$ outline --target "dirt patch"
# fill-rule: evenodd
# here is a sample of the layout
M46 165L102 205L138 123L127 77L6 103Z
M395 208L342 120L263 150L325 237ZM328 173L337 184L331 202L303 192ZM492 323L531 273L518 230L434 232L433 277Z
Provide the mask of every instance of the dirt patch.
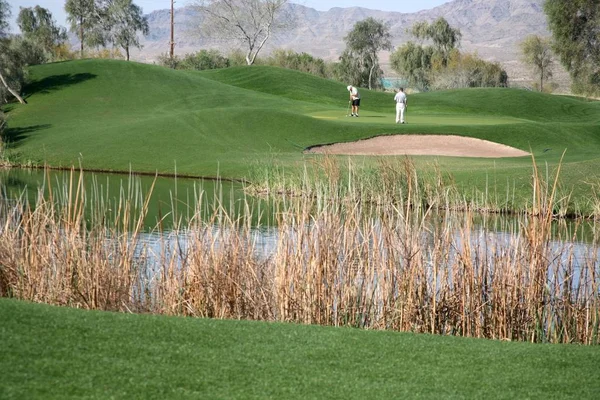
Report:
M313 153L347 155L426 155L487 158L517 157L528 156L529 153L512 147L488 141L473 138L450 135L386 135L354 142L340 143L313 147L305 151L305 153Z

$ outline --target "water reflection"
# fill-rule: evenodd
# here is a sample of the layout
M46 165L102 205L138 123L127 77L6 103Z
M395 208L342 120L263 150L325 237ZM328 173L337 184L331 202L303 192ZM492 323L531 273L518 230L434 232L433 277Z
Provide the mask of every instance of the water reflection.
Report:
M84 185L88 194L88 207L98 207L98 202L107 214L102 217L107 221L112 221L123 197L130 197L142 202L153 187L148 204L148 210L144 222L144 231L149 232L179 230L184 230L192 218L198 215L198 211L207 219L219 214L216 210L221 207L227 218L240 218L251 215L251 225L264 234L271 231L265 228L276 226L278 208L274 206L274 200L247 196L240 182L215 180L102 173L86 173L83 177ZM51 189L55 197L68 196L65 192L70 186L74 186L80 178L80 172L15 168L0 171L0 200L11 202L24 198L31 204L35 204L40 189L47 198ZM560 242L594 243L598 241L599 227L596 220L571 220L563 219L552 222L552 238ZM520 216L483 213L472 215L473 224L485 232L503 232L513 235L520 232L522 221ZM431 221L445 219L445 213L432 213ZM458 226L462 223L458 220L451 222ZM132 211L139 213L141 206Z
M270 202L246 196L241 183L231 181L138 175L99 173L84 173L83 180L89 207L99 207L107 213L104 217L107 221L113 221L124 197L132 199L135 206L133 218L138 215L143 201L152 188L143 229L148 232L156 230L166 231L186 226L188 221L200 210L203 215L209 216L215 214L215 207L220 207L236 219L245 213L251 213L253 226L272 225L273 221ZM23 199L34 205L41 189L47 199L51 193L57 202L61 197L67 197L69 188L75 186L80 178L79 171L67 171L28 169L14 169L0 170L0 192L2 201L13 201Z

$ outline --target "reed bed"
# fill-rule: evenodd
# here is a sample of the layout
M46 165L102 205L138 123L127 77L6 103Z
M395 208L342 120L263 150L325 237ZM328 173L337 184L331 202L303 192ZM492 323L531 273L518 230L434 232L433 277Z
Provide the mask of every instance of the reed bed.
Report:
M532 200L529 209L498 231L477 223L482 206L460 198L441 175L422 179L410 159L381 161L376 179L367 179L352 168L343 168L326 156L318 167L305 169L301 191L291 194L284 191L273 200L275 220L272 246L266 251L258 247L250 198L244 198L236 204L222 204L219 198L207 199L200 187L192 200L192 211L184 220L172 215L179 222L171 233L158 230L154 246L142 240L142 223L149 197L131 184L110 207L97 189L88 194L80 180L71 179L54 191L49 182L31 208L24 200L0 208L0 294L33 301L95 309L219 318L244 319L417 332L533 342L600 344L600 274L598 230L592 221L592 237L584 248L578 242L584 222L568 225L555 219L560 202L555 176L551 181L534 166L532 170Z

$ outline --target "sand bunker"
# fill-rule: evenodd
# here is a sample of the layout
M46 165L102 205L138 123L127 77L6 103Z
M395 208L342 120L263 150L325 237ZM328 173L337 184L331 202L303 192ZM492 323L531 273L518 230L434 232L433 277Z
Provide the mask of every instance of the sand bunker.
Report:
M353 142L332 144L312 147L304 152L309 153L333 154L346 155L426 155L487 158L518 157L531 155L524 151L508 146L488 141L473 138L450 135L387 135Z

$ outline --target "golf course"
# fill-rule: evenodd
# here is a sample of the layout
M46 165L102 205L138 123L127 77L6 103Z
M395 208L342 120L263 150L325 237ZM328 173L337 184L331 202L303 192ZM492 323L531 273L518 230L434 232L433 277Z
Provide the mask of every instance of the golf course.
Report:
M7 157L12 164L25 166L80 167L91 170L172 174L252 180L250 168L267 160L274 160L289 172L297 171L313 156L304 154L304 150L325 144L344 143L385 135L452 135L484 140L532 154L538 164L553 171L563 156L561 173L561 189L579 199L589 197L598 181L597 165L600 152L600 102L574 97L551 95L517 89L469 89L410 94L406 125L395 125L393 94L361 89L362 103L359 118L346 118L348 99L344 83L318 78L301 72L266 66L238 67L207 71L177 71L156 66L110 60L80 60L30 67L30 83L23 89L28 105L9 105L10 128L5 135ZM452 176L466 194L474 189L485 190L490 181L497 181L501 192L509 185L525 198L529 197L532 157L487 158L475 157L442 157L425 155L415 159L417 165L426 166L435 163ZM424 140L423 149L427 155L428 143Z
M513 88L477 88L408 94L407 124L395 124L394 94L361 88L360 117L349 117L346 84L287 69L265 66L235 67L203 71L185 71L132 62L96 59L60 62L29 67L29 80L23 91L27 104L10 103L2 108L8 116L1 157L12 168L78 169L84 173L117 172L239 181L257 192L284 198L273 210L277 222L272 254L257 256L251 215L231 217L219 203L207 220L194 214L169 237L159 230L154 250L139 240L150 197L123 194L112 206L75 177L59 188L42 191L33 207L22 198L0 206L0 339L5 349L0 359L0 399L138 398L143 399L225 398L229 399L384 398L595 399L600 391L600 305L597 220L600 208L600 102L579 97L553 95ZM510 228L489 233L472 222L483 208L493 215L503 210L515 218ZM300 191L272 190L276 173L298 184ZM581 221L589 222L585 251L574 250ZM420 178L438 172L431 187ZM562 224L565 215L577 217L570 225ZM112 207L110 219L102 213Z

